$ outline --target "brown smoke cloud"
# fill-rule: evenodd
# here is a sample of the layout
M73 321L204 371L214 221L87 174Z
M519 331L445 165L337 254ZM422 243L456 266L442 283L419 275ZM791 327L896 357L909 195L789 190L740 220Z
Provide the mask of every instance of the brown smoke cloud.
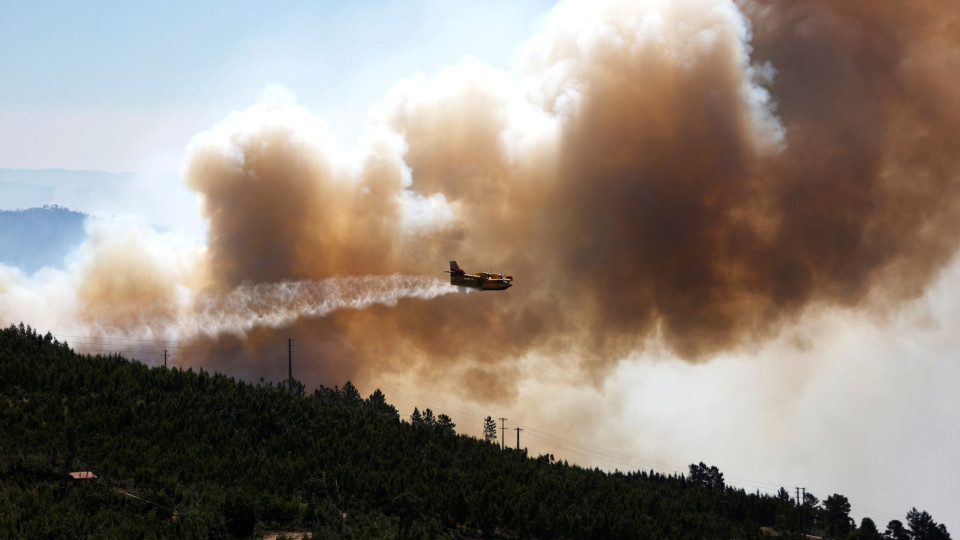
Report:
M377 119L403 142L386 137L371 144L358 169L339 171L319 146L267 112L247 130L222 125L234 142L230 152L195 146L185 178L205 196L214 274L226 288L239 283L391 272L436 273L453 257L469 268L504 269L517 276L517 286L505 293L457 295L385 308L338 312L322 323L299 322L316 347L333 351L350 370L458 372L477 397L509 397L515 361L529 354L570 356L595 377L656 333L674 352L693 360L759 343L813 305L865 306L870 294L884 296L869 307L886 307L917 296L955 250L958 231L958 105L953 88L960 70L955 9L944 3L853 5L845 2L743 3L693 1L558 7L545 32L530 43L522 77L514 80L474 61L400 84L380 107ZM453 218L427 231L411 231L404 221L404 197L441 197Z
M388 371L454 378L475 399L509 400L524 357L552 357L560 370L572 365L594 380L653 337L684 358L697 362L722 352L753 349L809 309L827 306L884 311L918 296L958 248L960 197L960 18L954 3L937 1L856 3L822 0L791 2L691 0L676 2L565 3L554 10L543 32L530 41L516 77L470 60L430 77L402 81L374 111L366 142L358 153L337 151L318 120L291 103L261 105L234 115L193 141L184 164L183 179L202 196L210 227L201 290L216 299L244 286L392 274L441 277L448 260L456 259L468 270L504 271L515 276L515 287L503 293L441 294L428 301L403 298L298 318L287 327L256 326L241 339L231 332L202 338L205 368L237 373L264 357L277 358L286 336L298 338L298 356L310 362L297 373L309 385ZM160 299L160 317L173 292L161 284L148 283L129 290ZM84 295L109 301L123 290L85 287ZM277 362L267 375L282 376L286 366Z

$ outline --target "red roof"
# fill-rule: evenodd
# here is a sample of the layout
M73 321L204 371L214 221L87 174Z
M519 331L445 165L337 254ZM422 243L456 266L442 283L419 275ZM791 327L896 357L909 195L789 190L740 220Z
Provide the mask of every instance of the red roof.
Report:
M89 471L79 471L75 472L70 472L69 475L75 479L97 479L97 476L93 472Z

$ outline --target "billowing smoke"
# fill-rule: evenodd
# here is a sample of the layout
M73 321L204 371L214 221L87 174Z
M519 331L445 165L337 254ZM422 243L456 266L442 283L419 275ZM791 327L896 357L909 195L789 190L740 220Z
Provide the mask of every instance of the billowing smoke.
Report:
M3 315L11 320L18 315L26 320L43 322L72 337L83 338L79 348L106 348L127 341L149 343L144 345L124 343L124 349L138 356L156 348L157 343L203 350L192 359L198 364L211 359L212 340L229 337L242 342L258 331L288 328L299 319L324 317L339 310L361 310L374 305L395 306L404 299L428 300L460 290L437 277L404 275L337 276L319 280L265 282L253 283L248 281L223 292L209 286L202 275L204 251L171 233L160 233L128 223L94 222L88 224L89 241L73 256L66 271L48 269L26 278L17 270L4 267L0 279L5 302Z
M651 340L694 362L724 352L755 349L808 310L833 307L883 313L919 295L956 250L960 227L960 75L960 19L950 1L856 3L821 0L790 2L687 0L565 3L554 9L542 33L531 39L513 75L469 59L434 76L401 81L372 112L363 147L350 153L338 149L320 121L288 100L274 100L237 113L193 140L184 159L183 180L201 195L210 233L205 248L176 272L159 275L144 248L114 247L126 260L107 282L99 272L81 280L77 294L85 320L117 331L201 324L223 306L237 319L215 335L203 337L205 366L235 373L272 351L290 334L319 359L300 374L307 383L333 383L355 374L403 371L453 377L476 399L507 399L516 391L512 379L525 357L552 358L556 365L596 379ZM503 293L445 294L433 281L453 258L468 270L506 271L515 277L515 287ZM326 309L332 283L349 284L348 309ZM186 323L178 303L184 294L205 307ZM361 300L378 279L349 276L384 276L380 301ZM251 292L259 299L241 309L229 306Z
M198 326L186 335L204 334L211 337L224 333L233 333L242 338L255 327L262 326L276 329L289 326L302 317L323 317L342 309L360 310L373 305L397 306L399 299L410 298L425 300L458 291L456 287L433 278L395 274L387 276L335 277L319 281L243 284L224 294L200 297L196 303L196 312L188 315L184 318Z

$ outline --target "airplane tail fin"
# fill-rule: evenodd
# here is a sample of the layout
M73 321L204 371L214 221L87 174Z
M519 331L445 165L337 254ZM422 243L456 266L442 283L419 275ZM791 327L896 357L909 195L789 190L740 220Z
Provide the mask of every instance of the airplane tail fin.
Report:
M450 269L448 272L452 274L464 274L465 272L461 269L456 261L450 261Z

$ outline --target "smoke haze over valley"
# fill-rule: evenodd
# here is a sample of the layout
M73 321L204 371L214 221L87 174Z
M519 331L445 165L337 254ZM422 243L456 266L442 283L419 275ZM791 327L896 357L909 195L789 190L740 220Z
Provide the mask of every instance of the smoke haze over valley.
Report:
M309 387L354 381L366 393L379 386L401 406L429 406L452 415L460 432L479 433L482 415L506 416L531 434L524 446L592 466L626 469L676 467L703 459L720 466L732 484L765 491L802 484L824 499L830 490L849 495L855 510L883 524L917 505L956 530L960 491L948 464L960 440L956 419L960 314L960 153L960 9L953 2L876 3L686 0L674 2L563 2L515 32L512 68L489 63L477 52L425 74L405 73L372 100L357 144L345 144L297 83L272 79L255 103L241 104L181 139L178 174L133 173L104 201L66 188L60 201L15 181L15 170L0 175L0 188L26 202L61 204L99 215L86 221L82 244L64 248L62 261L43 268L0 264L0 323L27 323L95 353L117 346L148 364L163 363L157 351L169 348L173 365L277 381L286 376L286 339L297 340L295 376ZM451 258L467 269L512 273L516 285L505 292L464 293L447 284L443 271ZM156 193L183 219L149 226L164 209ZM49 168L77 166L49 149ZM20 168L14 156L0 153L0 167ZM24 115L5 106L0 115Z

